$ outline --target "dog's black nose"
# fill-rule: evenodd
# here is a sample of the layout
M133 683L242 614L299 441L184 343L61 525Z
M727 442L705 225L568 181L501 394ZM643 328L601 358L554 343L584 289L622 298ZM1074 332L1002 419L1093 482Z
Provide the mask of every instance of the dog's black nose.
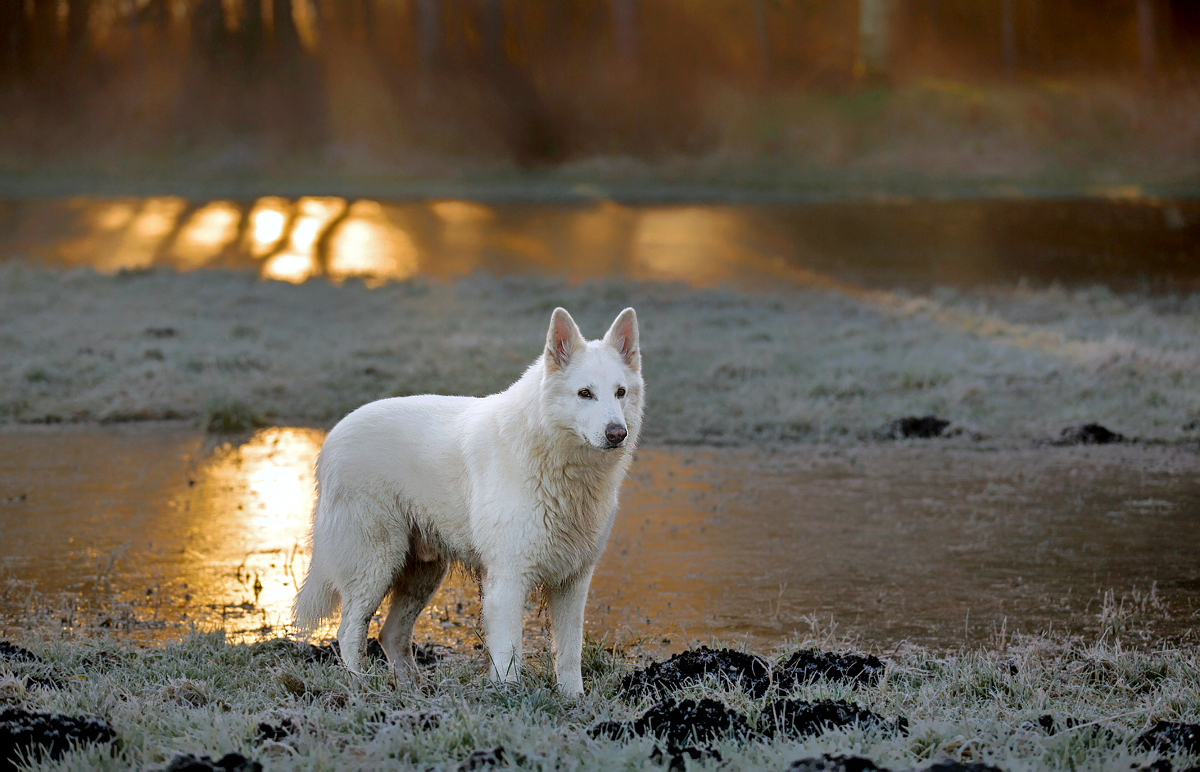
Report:
M619 424L611 423L605 427L605 437L608 443L609 447L615 447L621 444L627 436L627 431L625 427Z

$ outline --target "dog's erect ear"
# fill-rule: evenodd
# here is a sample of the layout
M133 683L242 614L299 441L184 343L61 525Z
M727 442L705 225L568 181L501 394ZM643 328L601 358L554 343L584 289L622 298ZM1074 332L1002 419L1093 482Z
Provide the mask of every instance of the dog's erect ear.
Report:
M559 307L554 310L547 335L545 359L547 369L553 371L565 368L575 352L585 347L586 343L573 319L565 309Z
M625 308L618 316L604 337L604 342L616 350L622 357L626 365L635 371L640 370L639 334L636 314L633 308Z

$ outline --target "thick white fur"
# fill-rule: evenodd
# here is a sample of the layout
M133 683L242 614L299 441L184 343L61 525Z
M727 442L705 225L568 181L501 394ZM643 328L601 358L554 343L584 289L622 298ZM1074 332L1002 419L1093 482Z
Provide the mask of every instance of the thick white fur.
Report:
M479 574L482 580L483 624L494 680L516 679L522 654L523 604L532 589L542 587L548 600L556 674L560 689L569 694L582 693L581 660L584 608L592 571L603 550L615 516L619 487L629 466L641 427L644 390L635 311L623 310L602 341L585 341L567 311L554 310L543 355L506 391L483 398L426 395L378 400L349 413L328 435L317 462L318 499L314 514L309 571L292 610L298 630L309 631L342 608L338 636L343 662L352 672L360 671L369 620L390 591L391 605L379 638L394 668L415 669L410 644L414 623L454 561ZM622 427L628 436L613 448Z

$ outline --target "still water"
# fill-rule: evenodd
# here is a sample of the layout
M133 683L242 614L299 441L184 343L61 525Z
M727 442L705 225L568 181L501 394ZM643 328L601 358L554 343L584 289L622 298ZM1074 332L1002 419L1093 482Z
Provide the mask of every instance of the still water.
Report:
M1193 640L1200 616L1200 460L1193 451L1142 447L983 450L930 446L882 445L836 450L807 447L775 452L721 449L647 449L639 451L611 540L593 581L586 622L591 633L672 646L712 636L766 647L817 627L860 636L866 645L886 648L906 642L945 647L968 642L999 645L1007 635L1053 630L1089 635L1120 634L1128 641ZM313 464L325 432L306 428L269 428L227 443L192 429L159 425L137 427L5 428L0 434L0 631L21 627L115 631L146 638L177 635L190 624L224 628L236 639L285 633L291 599L308 563L304 541L313 495ZM479 594L470 579L453 577L418 623L418 638L456 647L475 643ZM545 619L530 613L531 631Z
M318 276L337 282L355 278L374 284L422 275L448 279L476 272L558 274L575 281L613 275L704 284L757 278L798 282L849 281L872 287L926 289L932 285L1013 284L1023 279L1037 286L1056 281L1069 286L1101 281L1114 289L1200 291L1200 202L1150 199L1061 201L996 200L860 202L789 205L625 205L603 200L585 204L485 203L454 200L397 202L321 197L197 201L165 196L148 198L78 198L0 202L0 260L25 259L42 265L66 268L86 266L108 273L167 265L180 269L231 268L254 270L266 279L299 282Z

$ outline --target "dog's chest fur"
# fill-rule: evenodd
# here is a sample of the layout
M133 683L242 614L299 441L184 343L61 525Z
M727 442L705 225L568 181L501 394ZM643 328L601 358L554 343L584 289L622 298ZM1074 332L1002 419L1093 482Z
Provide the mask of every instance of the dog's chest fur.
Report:
M622 473L619 465L605 464L600 467L584 463L568 465L541 469L534 479L535 525L543 536L529 545L534 566L541 575L540 580L549 582L560 581L595 563L601 552L615 512L616 492Z

